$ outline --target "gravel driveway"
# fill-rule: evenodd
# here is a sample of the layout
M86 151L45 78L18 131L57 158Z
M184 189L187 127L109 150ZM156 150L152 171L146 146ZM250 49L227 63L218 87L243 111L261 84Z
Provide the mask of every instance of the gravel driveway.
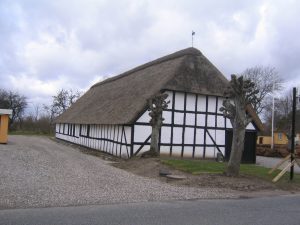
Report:
M237 195L232 193L227 192L223 189L179 187L157 181L153 179L141 177L111 166L108 162L98 157L84 154L77 149L54 141L47 137L25 136L10 136L8 145L0 145L0 209L9 208L43 207L58 206L100 204L165 200L182 199L209 198L220 198L237 197Z

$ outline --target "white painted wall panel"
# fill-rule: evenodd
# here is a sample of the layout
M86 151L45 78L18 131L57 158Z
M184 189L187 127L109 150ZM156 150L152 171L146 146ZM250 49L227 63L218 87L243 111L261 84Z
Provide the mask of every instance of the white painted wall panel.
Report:
M105 131L106 139L109 139L109 134L110 128L109 130L110 125L106 125L105 128L106 126L105 130L106 129Z
M173 143L177 144L181 144L182 142L182 131L183 131L181 127L174 127L173 130Z
M128 158L128 155L130 154L129 150L130 151L128 147L128 151L125 145L122 145L121 150L121 157L124 158Z
M198 95L197 110L197 111L201 112L205 112L206 110L206 96L200 95Z
M116 144L115 149L116 155L120 157L121 157L120 152L120 144Z
M99 138L102 138L102 132L103 126L101 125L99 125Z
M195 114L193 113L186 113L186 125L190 125L194 126L195 124Z
M225 130L216 130L216 138L215 140L218 145L225 145Z
M138 122L149 123L150 119L151 119L149 115L149 111L145 111L137 121Z
M217 127L223 127L221 128L225 127L225 118L222 116L217 116Z
M161 146L160 149L160 155L162 155L169 156L170 152L170 146Z
M132 143L131 142L131 127L127 126L125 126L124 129L126 136L127 145L128 144ZM113 136L113 133L111 133L111 140Z
M94 139L95 135L95 129L94 125L90 125L90 137L93 137Z
M213 142L209 135L208 134L207 132L206 135L206 144L213 144ZM215 130L213 130L209 129L208 131L214 140L215 140Z
M97 149L97 140L95 139L93 139L93 147L91 148L96 149Z
M101 138L104 138L104 125L101 125Z
M194 94L187 94L186 110L189 111L195 111L196 99L196 95Z
M193 147L187 146L184 147L183 157L191 158L193 154Z
M204 142L204 129L196 129L196 144L203 144Z
M176 92L175 97L175 109L180 110L184 110L184 94L179 92Z
M207 118L207 126L210 127L215 127L215 115L208 115Z
M109 131L109 126L107 125L103 126L105 127L104 130L104 134L106 139L109 139L109 135L108 137Z
M226 119L226 128L232 128L232 126L230 121L227 117Z
M86 136L86 125L82 125L81 131L81 135Z
M137 142L143 142L148 138L151 133L151 126L137 125L135 125L134 130L135 135L134 137L134 141Z
M216 97L212 96L209 96L208 99L208 112L216 112Z
M97 131L98 133L97 125L93 125L93 137L96 138L97 138ZM96 147L96 144L95 145Z
M116 127L114 124L112 127L112 135L111 140L115 141L117 132L116 131Z
M105 138L105 125L102 125L101 128L101 138Z
M182 147L180 146L173 146L172 149L172 156L176 157L180 157L181 155Z
M163 117L164 119L163 124L171 124L172 122L172 112L168 111L163 111ZM150 121L149 119L148 123Z
M171 127L162 127L161 130L161 143L170 143L171 137Z
M118 142L121 142L122 134L122 127L121 126L117 126L118 128ZM135 130L135 132L136 132L136 131Z
M68 128L67 124L64 124L64 130L63 134L67 134L68 132Z
M216 151L215 147L206 147L206 153L205 154L206 158L215 158L216 154L217 149Z
M221 106L222 108L224 98L220 97L218 97L218 113L222 113L220 110Z
M203 114L197 114L197 126L205 126L205 117L207 117Z
M186 128L185 129L185 138L184 143L187 144L193 144L194 140L194 128L190 128L188 127Z
M75 127L75 136L78 137L79 137L79 135L80 125L76 124Z
M195 148L195 152L194 157L197 158L202 158L203 156L203 147L196 146Z
M174 123L179 125L183 125L184 115L184 113L175 112L174 115Z

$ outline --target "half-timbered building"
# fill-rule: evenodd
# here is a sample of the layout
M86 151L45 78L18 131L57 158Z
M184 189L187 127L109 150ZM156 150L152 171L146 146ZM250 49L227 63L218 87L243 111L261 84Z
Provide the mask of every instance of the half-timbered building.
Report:
M168 93L169 108L163 111L164 120L160 132L159 146L161 155L198 158L215 158L218 153L227 158L229 157L232 134L232 127L229 120L224 118L219 109L222 104L224 91L229 82L218 69L198 50L194 48L187 48L137 67L131 70L93 85L85 94L64 113L56 119L56 137L80 145L106 152L116 156L128 158L140 154L149 149L151 133L150 118L148 114L147 100L159 93ZM247 111L253 118L253 122L249 124L247 128L243 160L247 162L255 162L256 132L262 128L261 121L250 107Z

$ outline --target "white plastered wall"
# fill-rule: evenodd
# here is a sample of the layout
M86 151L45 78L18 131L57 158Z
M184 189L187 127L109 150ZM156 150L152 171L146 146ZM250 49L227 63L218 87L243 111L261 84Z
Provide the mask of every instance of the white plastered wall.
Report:
M175 92L175 97L173 98L173 91L167 91L169 104L168 109L174 111L164 111L163 114L164 122L161 131L161 143L160 148L161 154L170 155L170 151L172 151L172 156L176 156L190 157L201 158L205 157L214 158L220 150L224 156L225 154L225 129L232 128L229 120L224 118L221 111L219 109L222 105L223 99L222 97L198 95L189 93ZM136 122L134 126L134 143L139 143L138 145L134 144L134 152L136 152L143 143L151 134L151 126L149 125L150 117L147 110ZM149 144L151 140L148 140L147 144L140 150L139 154L149 149ZM255 130L254 124L249 124L246 130ZM175 99L174 105L173 103L173 99Z
M86 147L98 150L103 151L110 154L125 158L128 158L130 155L131 131L131 126L113 125L96 125L92 124L90 125L68 124L56 124L56 136L57 138L81 145ZM72 128L72 132L67 132L69 127Z

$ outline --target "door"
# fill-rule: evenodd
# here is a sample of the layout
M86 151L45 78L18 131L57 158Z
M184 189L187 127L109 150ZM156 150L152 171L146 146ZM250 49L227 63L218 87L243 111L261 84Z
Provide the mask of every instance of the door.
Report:
M244 150L242 157L242 163L256 163L256 144L257 132L253 131L246 131L245 135L245 139ZM232 138L233 134L232 130L226 130L225 145L225 160L228 161L230 157L231 148L232 142Z

